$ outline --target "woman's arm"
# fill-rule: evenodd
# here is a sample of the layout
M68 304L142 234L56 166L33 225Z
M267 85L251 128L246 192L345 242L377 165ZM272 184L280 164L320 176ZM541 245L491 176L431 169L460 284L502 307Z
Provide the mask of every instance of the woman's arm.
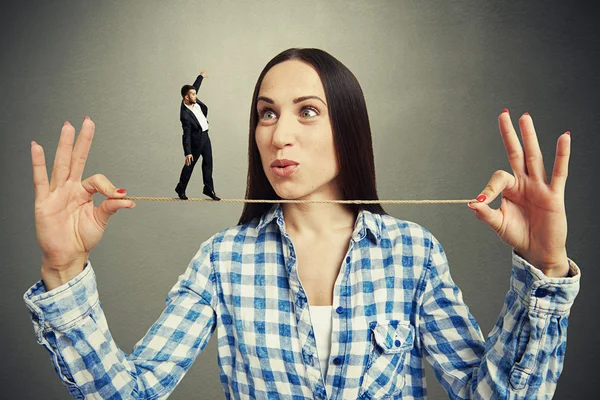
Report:
M47 292L41 280L23 296L30 312L38 340L48 351L57 373L71 395L76 398L148 399L167 398L189 369L197 356L206 345L215 327L215 308L217 297L215 293L214 276L210 260L210 240L203 245L177 283L168 294L165 311L136 345L130 355L122 351L113 340L99 300L94 272L89 261L83 272L67 283Z
M572 278L548 278L539 270L513 252L512 271L510 289L505 298L504 306L494 328L485 342L475 320L464 303L459 289L452 280L445 254L440 244L432 236L429 262L424 277L425 283L421 298L419 325L420 339L428 360L433 367L440 382L452 399L514 399L551 398L562 369L566 344L566 331L570 308L579 289L579 269L571 262Z

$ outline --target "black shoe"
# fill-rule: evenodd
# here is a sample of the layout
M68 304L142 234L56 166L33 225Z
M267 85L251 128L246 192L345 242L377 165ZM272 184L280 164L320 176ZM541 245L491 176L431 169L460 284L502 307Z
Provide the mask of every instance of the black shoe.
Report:
M180 199L184 200L188 200L188 198L185 193L185 191L180 191L180 185L178 184L175 189L175 190L178 195Z
M205 186L202 193L208 196L214 200L219 201L217 200L222 200L215 194L216 193L212 190L209 191Z

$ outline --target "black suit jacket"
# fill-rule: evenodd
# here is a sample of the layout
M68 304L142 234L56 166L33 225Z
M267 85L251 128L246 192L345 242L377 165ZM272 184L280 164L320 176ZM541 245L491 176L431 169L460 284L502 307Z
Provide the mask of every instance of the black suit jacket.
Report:
M187 108L182 100L180 110L180 120L182 124L183 132L182 140L184 151L184 155L192 154L192 147L196 147L200 146L201 142L202 129L196 117L192 111ZM198 75L193 85L197 93L198 93L203 79L203 75ZM197 98L196 101L206 118L208 114L208 107Z

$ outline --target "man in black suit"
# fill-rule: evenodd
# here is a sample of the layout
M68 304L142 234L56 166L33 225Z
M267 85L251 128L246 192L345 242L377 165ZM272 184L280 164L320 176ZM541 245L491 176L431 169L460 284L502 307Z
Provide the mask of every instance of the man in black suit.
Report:
M202 169L204 188L202 193L215 200L221 200L215 193L212 175L213 162L212 161L212 149L210 139L208 135L208 123L207 119L208 107L197 98L197 93L200 87L202 80L207 77L204 69L196 79L193 85L184 85L181 90L181 94L183 98L180 111L180 120L182 124L183 132L182 140L183 144L185 159L185 164L181 172L179 182L175 189L180 199L187 200L185 192L195 165L199 157L202 156Z

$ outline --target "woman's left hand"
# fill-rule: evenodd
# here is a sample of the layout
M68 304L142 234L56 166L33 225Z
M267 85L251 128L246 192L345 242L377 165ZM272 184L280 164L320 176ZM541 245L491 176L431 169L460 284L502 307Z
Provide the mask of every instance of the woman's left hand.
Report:
M505 109L499 117L499 127L513 173L513 175L501 170L494 173L487 186L477 198L478 203L469 203L469 207L475 210L476 217L489 225L505 243L514 248L518 254L549 277L564 277L568 276L569 266L566 251L567 223L564 200L564 196L570 152L570 132L563 133L558 139L555 159L551 182L548 183L541 153L532 119L526 112L519 120L519 124L523 143L522 148L508 113ZM501 194L502 196L501 206L497 210L490 208L488 204Z

